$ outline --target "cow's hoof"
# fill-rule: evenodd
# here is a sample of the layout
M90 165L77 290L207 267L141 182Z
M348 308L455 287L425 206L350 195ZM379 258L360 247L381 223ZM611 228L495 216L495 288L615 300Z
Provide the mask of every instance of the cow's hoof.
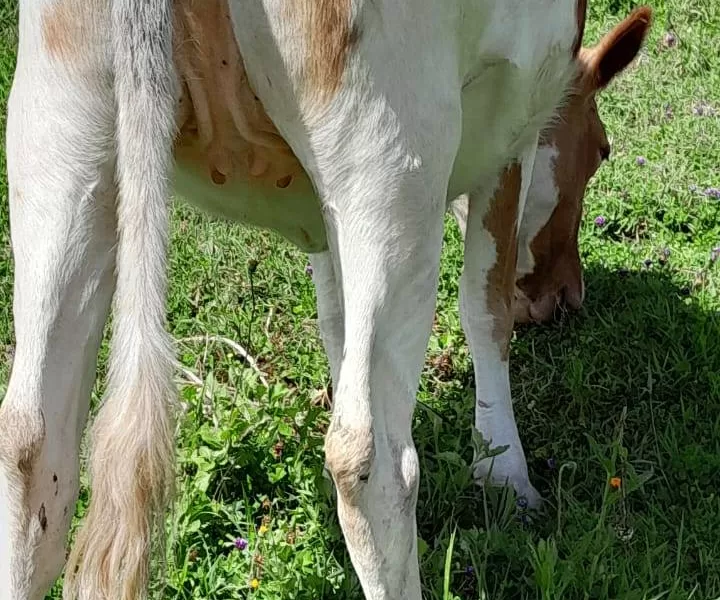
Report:
M543 499L539 492L527 481L524 486L513 485L516 492L517 499L517 503L533 510L538 510L542 507Z
M515 490L518 505L527 508L535 510L540 509L543 503L543 498L530 482L526 474L517 475L511 474L500 474L497 463L490 473L486 460L475 467L474 476L476 481L479 485L483 485L488 481L490 485L499 487L510 486Z

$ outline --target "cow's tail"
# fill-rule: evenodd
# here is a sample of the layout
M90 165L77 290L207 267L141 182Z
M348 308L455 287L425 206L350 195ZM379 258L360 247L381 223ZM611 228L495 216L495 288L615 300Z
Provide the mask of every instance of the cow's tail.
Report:
M113 329L107 396L93 426L91 450L91 500L82 529L78 533L66 573L65 599L76 600L139 600L147 596L151 541L162 534L165 508L171 496L174 478L174 434L173 407L175 392L173 383L174 351L165 323L167 278L166 270L170 207L169 203L175 102L175 76L172 60L173 0L114 0L112 7L112 31L117 119L116 123L118 203L117 283L114 300Z

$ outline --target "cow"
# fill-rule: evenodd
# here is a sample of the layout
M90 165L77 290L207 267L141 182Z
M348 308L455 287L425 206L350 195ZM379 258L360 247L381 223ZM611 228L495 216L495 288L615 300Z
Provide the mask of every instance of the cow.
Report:
M66 566L64 595L67 600L133 600L146 597L152 542L159 537L174 478L174 354L165 321L170 190L213 213L277 231L310 254L317 293L318 319L334 385L333 412L325 443L326 464L335 484L338 516L351 559L366 598L418 600L421 596L417 557L415 511L420 467L410 431L415 397L434 310L445 211L452 199L469 194L460 305L477 375L476 423L484 437L508 451L477 467L477 479L511 485L534 506L541 498L530 482L512 410L507 361L513 314L518 221L523 213L541 130L550 122L575 81L585 19L585 0L414 0L410 2L336 0L21 0L17 65L8 106L7 151L14 280L15 358L0 418L0 600L39 600L64 567L66 538L79 488L79 451L103 328L113 305L112 334L107 391L90 435L91 500ZM648 8L638 16L649 23Z
M611 147L597 107L597 95L635 59L648 33L650 25L648 6L634 11L601 38L594 47L582 47L576 60L578 69L572 93L559 108L557 117L546 130L541 133L530 185L519 229L514 310L515 323L544 322L551 320L557 307L578 310L584 301L585 290L578 247L578 232L586 188L602 162L609 159ZM451 204L452 210L463 236L467 222L468 196L463 194Z

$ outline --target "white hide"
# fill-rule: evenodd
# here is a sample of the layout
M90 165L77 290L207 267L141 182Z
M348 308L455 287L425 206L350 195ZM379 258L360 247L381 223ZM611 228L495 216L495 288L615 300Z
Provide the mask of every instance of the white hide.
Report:
M534 259L530 246L535 237L550 219L559 201L559 194L555 176L555 163L558 153L557 148L552 145L538 147L533 173L531 186L528 193L527 200L519 231L518 244L517 279L532 272L534 268Z
M487 326L486 274L497 255L493 240L482 227L483 204L505 164L523 156L523 171L531 170L537 136L556 108L573 72L570 48L576 34L576 0L416 0L412 2L353 0L351 28L357 32L339 91L327 106L312 106L300 97L307 35L286 14L284 0L230 0L234 30L254 91L308 173L318 198L311 197L309 181L263 203L247 190L202 186L192 174L178 171L176 179L185 195L230 217L276 229L306 250L323 251L321 217L326 225L328 251L314 256L319 317L334 379L334 412L326 441L327 461L338 490L338 512L348 549L366 597L372 600L421 600L415 512L420 467L410 431L416 394L435 306L444 214L448 199L468 192L481 199L471 211L466 270L474 280L463 285L463 321L472 349L478 388L477 424L485 436L512 449L494 462L493 479L508 482L535 501L514 420L507 371ZM62 564L64 539L77 490L77 457L98 346L113 286L114 212L107 210L113 197L115 99L108 88L107 65L70 75L42 53L39 0L21 0L20 49L8 123L8 155L14 252L16 257L15 312L18 352L1 416L16 408L27 424L42 414L46 433L35 437L42 450L33 465L29 495L17 487L17 465L0 465L0 576L11 588L0 586L0 600L41 600ZM106 449L112 447L108 432L125 424L123 411L150 409L153 359L164 360L162 347L155 357L145 355L153 346L132 302L135 294L156 317L162 313L161 275L154 271L149 288L133 270L160 265L158 254L143 254L143 247L163 251L164 209L154 202L157 240L147 239L148 222L130 223L135 210L140 220L143 206L120 204L127 240L118 265L124 290L117 306L130 322L114 351L115 372L146 393L139 402L111 404L99 435ZM99 600L98 581L118 574L93 571L97 556L84 556L84 572L68 597ZM127 525L99 506L86 539L112 540ZM116 461L114 470L96 470L93 485L105 490L119 475ZM136 332L150 371L122 359L138 359L131 333ZM164 440L142 439L149 455L165 457ZM121 169L124 185L134 188L128 162ZM58 497L50 484L53 472L61 476ZM137 188L148 173L137 163ZM137 540L136 557L148 551L144 540ZM145 245L131 248L133 230ZM150 173L161 163L153 153ZM16 449L23 437L5 441ZM295 193L299 204L289 211Z

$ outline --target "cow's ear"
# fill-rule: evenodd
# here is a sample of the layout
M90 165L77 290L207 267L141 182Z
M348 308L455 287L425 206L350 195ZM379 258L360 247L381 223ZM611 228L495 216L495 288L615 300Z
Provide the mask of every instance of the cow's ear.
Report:
M642 6L635 9L632 13L605 35L595 47L581 50L580 57L588 83L596 91L606 87L615 76L622 71L634 60L643 44L652 22L652 9L648 6Z

